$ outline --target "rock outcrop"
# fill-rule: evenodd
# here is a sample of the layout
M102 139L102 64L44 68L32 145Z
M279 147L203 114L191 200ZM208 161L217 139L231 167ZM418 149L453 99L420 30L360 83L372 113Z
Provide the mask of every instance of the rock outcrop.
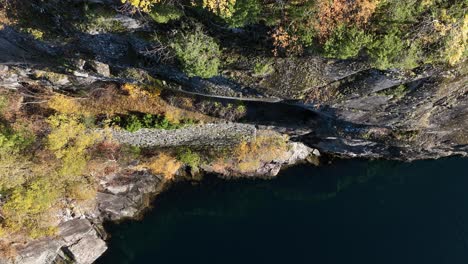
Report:
M37 240L27 244L26 246L18 250L14 263L34 264L53 263L60 259L73 261L80 264L91 264L106 251L107 247L105 242L98 234L92 224L88 219L75 219L63 223L58 227L59 231L56 237Z

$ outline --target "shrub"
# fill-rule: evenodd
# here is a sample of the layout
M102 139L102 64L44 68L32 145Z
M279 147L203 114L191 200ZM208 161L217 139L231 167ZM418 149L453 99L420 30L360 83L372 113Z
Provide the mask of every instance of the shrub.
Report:
M126 3L134 7L139 9L144 12L148 12L152 9L151 8L153 5L161 2L161 0L122 0L120 1L124 4Z
M9 198L3 206L2 212L5 220L2 224L3 229L10 233L22 231L33 238L54 234L55 229L50 226L50 216L49 211L56 203L60 195L59 190L53 183L54 181L48 178L40 177L24 187L15 188Z
M202 0L202 7L214 13L223 18L228 18L232 16L233 15L234 7L236 3L236 0Z
M31 35L34 39L41 40L43 40L44 34L44 32L38 29L32 28L24 28L23 31L24 32Z
M446 41L442 52L444 61L450 65L454 65L461 61L463 57L466 57L468 48L468 13L458 24L457 26L453 26L448 37Z
M257 62L254 66L253 71L255 75L261 76L263 75L267 75L273 72L274 70L274 68L271 62L261 63L263 62Z
M336 29L325 43L324 46L324 53L326 57L345 59L356 57L359 53L362 48L366 46L372 41L372 37L364 32L364 31L354 27L349 28L343 25L342 25Z
M176 158L168 154L164 153L161 153L156 156L146 163L141 166L146 167L154 174L158 175L162 175L167 179L169 180L173 178L175 174L180 168L182 165Z
M168 5L159 4L154 6L149 14L150 16L155 22L163 24L167 23L172 20L177 20L183 15L182 11L173 6L169 5Z
M31 176L31 169L32 164L27 158L19 154L0 151L0 193L11 189L21 185L21 184L25 183L27 179Z
M30 168L31 164L26 157L25 157L20 153L28 148L34 141L35 137L26 131L16 132L5 126L0 123L0 192L13 188L21 184L23 184L30 175Z
M48 106L58 112L64 114L74 114L78 113L83 114L88 114L85 111L77 101L71 97L68 97L64 95L60 94L55 94L48 102Z
M185 164L189 165L190 167L194 168L199 166L201 162L201 158L199 154L195 152L188 148L183 148L178 151L178 155L177 156L178 160Z
M0 153L17 153L25 149L33 143L35 139L34 135L33 135L27 131L14 131L10 128L0 123Z
M210 164L214 171L222 173L223 171L238 170L244 173L251 173L255 171L264 163L272 162L283 157L288 149L288 143L287 145L288 138L277 133L259 130L256 138L251 141L242 141L233 149L223 151L223 153L217 153L215 160L212 164Z
M171 45L179 61L181 62L183 70L189 77L198 76L206 79L218 74L218 68L220 63L219 58L221 54L218 44L214 40L214 39L208 36L199 28L189 34L180 34Z
M48 122L51 127L51 131L47 138L47 146L62 163L59 174L68 178L81 175L85 168L88 160L87 149L97 142L101 137L100 133L88 131L84 124L80 123L78 118L72 116L60 115L56 115L49 117Z
M171 122L166 116L162 115L158 115L146 114L142 116L133 114L126 116L117 116L111 119L111 125L115 125L123 128L128 131L133 132L137 131L143 128L170 129L177 129L185 126L192 125L196 123L194 120L188 119L184 119L177 123Z

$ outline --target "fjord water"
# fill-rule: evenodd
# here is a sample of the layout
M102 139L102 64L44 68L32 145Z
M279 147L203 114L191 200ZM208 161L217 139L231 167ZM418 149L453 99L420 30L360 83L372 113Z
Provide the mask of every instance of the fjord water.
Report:
M109 242L110 249L97 263L201 263L205 264L274 263L357 263L362 264L407 263L468 264L468 159L451 158L445 159L407 163L386 161L341 160L318 168L304 165L289 168L273 180L221 180L214 177L208 177L198 184L188 183L178 183L156 198L153 209L147 212L142 220L111 224L106 227L112 236Z

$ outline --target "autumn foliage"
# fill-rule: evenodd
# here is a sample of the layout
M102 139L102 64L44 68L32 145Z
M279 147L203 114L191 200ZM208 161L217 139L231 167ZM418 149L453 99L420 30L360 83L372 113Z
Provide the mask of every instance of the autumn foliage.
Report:
M379 0L335 0L331 1L327 0L318 0L318 18L315 24L315 28L320 41L323 42L327 39L338 26L342 24L352 24L360 27L366 24L375 11Z

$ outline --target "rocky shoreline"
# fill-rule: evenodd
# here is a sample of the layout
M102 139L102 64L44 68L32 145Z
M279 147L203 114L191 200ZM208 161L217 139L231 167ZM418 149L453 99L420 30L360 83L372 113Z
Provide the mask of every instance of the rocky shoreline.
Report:
M136 171L130 175L117 173L107 175L100 183L100 189L94 201L93 210L86 210L86 214L80 214L82 208L75 208L73 212L68 211L62 217L63 221L58 228L57 236L32 241L19 247L13 260L0 259L0 263L17 263L32 264L55 263L72 263L85 264L92 263L107 250L107 246L105 240L107 236L101 224L105 221L116 221L138 217L143 211L147 209L151 201L155 196L166 188L170 188L171 183L166 181L161 177L146 171ZM263 177L270 178L276 176L282 167L291 166L300 162L305 162L312 156L319 157L320 153L316 150L307 147L300 143L292 142L285 159L262 164L254 175L250 175L247 177ZM223 178L235 178L241 176L235 172L231 172ZM214 172L210 167L201 167L204 172ZM180 179L184 181L184 176L180 174Z

